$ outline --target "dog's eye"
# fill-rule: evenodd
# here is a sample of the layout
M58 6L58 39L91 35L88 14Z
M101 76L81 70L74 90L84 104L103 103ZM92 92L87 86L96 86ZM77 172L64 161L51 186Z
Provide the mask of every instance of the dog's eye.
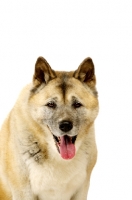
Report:
M51 108L56 108L56 104L53 102L49 102L49 104L48 102L46 106L47 106Z
M82 106L83 105L79 102L74 102L73 105L74 108L78 108Z

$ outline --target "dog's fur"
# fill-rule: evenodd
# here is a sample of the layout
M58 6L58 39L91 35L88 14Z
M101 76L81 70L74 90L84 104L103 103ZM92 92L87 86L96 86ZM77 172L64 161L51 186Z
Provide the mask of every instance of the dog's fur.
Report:
M52 70L47 61L40 56L37 60L35 67L35 72L33 78L33 82L25 87L22 91L14 107L3 124L0 134L0 200L86 200L89 184L91 172L96 162L97 154L94 132L94 121L98 113L98 103L97 92L95 86L96 82L93 63L91 58L87 58L82 62L77 70L73 72L60 72ZM64 153L64 148L66 152L66 156ZM70 154L68 149L70 146Z

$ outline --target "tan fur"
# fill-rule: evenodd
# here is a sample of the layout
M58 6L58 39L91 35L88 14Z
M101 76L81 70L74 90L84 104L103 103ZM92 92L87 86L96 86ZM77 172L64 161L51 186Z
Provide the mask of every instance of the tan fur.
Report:
M94 67L91 58L86 58L75 72L57 72L53 71L45 59L41 57L37 61L35 67L35 72L33 78L33 82L25 87L22 91L14 107L3 124L0 134L0 200L86 200L89 186L91 172L96 162L97 154L94 132L94 121L98 112L98 103L97 94L95 86L95 78ZM75 157L69 160L65 160L62 158L57 150L52 133L58 137L62 134L57 127L58 123L63 120L71 120L73 123L73 129L68 133L71 137L77 134L77 138L75 142L76 152ZM83 105L79 108L74 109L72 103L76 97ZM53 99L57 104L57 108L53 110L52 108L47 108L47 103ZM53 123L50 122L52 118Z

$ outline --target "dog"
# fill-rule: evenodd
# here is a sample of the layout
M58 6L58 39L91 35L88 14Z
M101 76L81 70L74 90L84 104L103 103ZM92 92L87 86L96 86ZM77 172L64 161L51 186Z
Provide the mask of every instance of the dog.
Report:
M99 107L98 98L96 87L96 81L94 65L92 59L88 57L80 64L77 70L69 72L61 71L54 71L43 57L39 57L36 62L35 66L35 70L32 83L28 84L22 91L16 103L3 124L0 133L0 200L86 200L89 186L91 172L96 162L97 156L97 151L94 132L94 122L98 114Z

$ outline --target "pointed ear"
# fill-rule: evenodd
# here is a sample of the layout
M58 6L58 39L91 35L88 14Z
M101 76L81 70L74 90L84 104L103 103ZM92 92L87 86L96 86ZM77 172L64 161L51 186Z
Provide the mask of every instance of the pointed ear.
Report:
M55 72L53 71L48 63L43 57L39 57L36 62L35 66L35 70L33 78L33 82L35 86L36 84L36 86L41 84L43 83L47 84L50 80L54 79L56 76Z
M78 79L82 82L86 83L88 86L93 88L95 86L96 82L95 74L94 69L94 65L92 59L88 57L88 58L85 59L80 65L76 71L75 70L73 77L74 75L74 78Z

